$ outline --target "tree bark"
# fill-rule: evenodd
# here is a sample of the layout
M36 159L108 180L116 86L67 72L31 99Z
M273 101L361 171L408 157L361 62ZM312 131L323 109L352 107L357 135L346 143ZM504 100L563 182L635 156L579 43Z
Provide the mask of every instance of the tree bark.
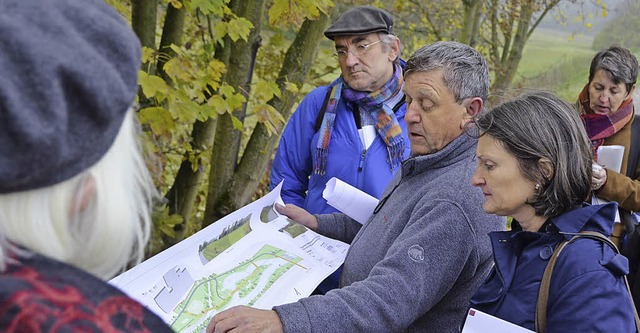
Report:
M183 219L183 223L174 228L175 236L173 239L165 239L165 243L172 245L184 239L185 231L189 230L191 224L195 222L191 218L196 199L198 194L203 187L207 173L210 170L203 165L194 167L187 157L182 162L173 184L165 196L168 202L169 210L169 214L179 214ZM194 150L211 150L213 145L217 119L215 118L210 118L205 121L196 121L193 126L191 136L192 139L191 146ZM215 59L216 59L228 65L229 61L231 40L227 35L223 44L218 43L215 49ZM205 92L206 101L210 96L210 92ZM223 74L222 80L225 80L226 74Z
M213 212L216 210L215 205L222 194L228 182L232 179L237 162L242 132L233 127L232 115L243 122L246 109L246 101L241 109L228 114L220 115L217 120L216 130L210 164L209 180L204 220L211 220ZM260 33L266 0L257 0L250 3L246 1L237 1L233 3L232 11L239 17L243 17L251 22L254 26L246 41L240 39L231 45L231 55L227 72L227 84L235 88L236 92L242 92L248 101L250 91L250 87L256 55L261 41Z
M148 47L155 50L155 41L157 17L157 0L133 0L131 15L132 28L138 37L143 47ZM150 62L142 63L141 69L150 74L155 74L155 69ZM140 106L150 105L149 101L140 88L138 94Z
M138 37L142 45L150 48L155 49L155 37L157 17L157 0L132 0L132 28Z
M186 14L184 6L179 9L172 5L168 5L160 43L159 50L163 55L159 57L157 65L157 72L166 82L170 83L171 81L164 71L164 66L168 60L175 56L175 52L170 47L172 44L180 46L183 33Z
M224 184L224 189L215 201L208 201L207 212L203 221L203 227L234 211L248 203L268 165L275 147L281 135L269 135L264 124L258 123L252 134L236 171L232 178ZM305 20L294 41L287 51L278 77L276 81L283 93L281 98L275 97L268 103L282 114L284 119L289 119L292 112L292 108L298 97L295 93L286 90L284 86L287 82L302 86L317 55L317 40L321 38L329 20L329 16L323 15L316 21Z
M473 47L476 42L479 29L479 25L480 19L482 15L482 0L462 0L464 10L462 26L459 37L459 42L467 44Z
M506 91L511 85L521 59L523 50L529 35L529 29L534 12L533 5L534 0L527 0L522 2L519 12L515 33L513 37L511 46L509 50L505 55L500 67L501 71L496 72L495 80L491 88L492 91L497 92Z

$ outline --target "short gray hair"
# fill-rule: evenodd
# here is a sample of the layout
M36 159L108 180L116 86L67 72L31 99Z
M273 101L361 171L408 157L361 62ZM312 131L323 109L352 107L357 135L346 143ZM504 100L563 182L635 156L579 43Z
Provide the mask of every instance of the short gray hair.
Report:
M468 45L457 42L449 41L441 41L423 47L414 52L405 65L404 75L407 77L415 72L424 72L443 69L443 75L445 83L454 96L456 103L461 103L465 98L474 97L480 97L486 103L489 91L489 70L485 58L477 51Z
M601 51L596 54L592 60L589 72L589 78L588 82L591 83L596 71L600 69L607 71L612 75L614 84L624 83L628 93L636 82L638 75L638 63L637 59L628 49L617 46L612 46L607 49Z
M516 158L522 175L542 186L535 195L528 203L534 208L537 215L549 218L563 214L581 205L590 193L592 153L591 145L578 113L571 105L551 93L543 91L529 91L495 107L490 111L479 115L474 121L479 131L479 135L489 135L501 143L506 150ZM550 160L553 166L553 174L550 178L545 175L539 163L541 157Z

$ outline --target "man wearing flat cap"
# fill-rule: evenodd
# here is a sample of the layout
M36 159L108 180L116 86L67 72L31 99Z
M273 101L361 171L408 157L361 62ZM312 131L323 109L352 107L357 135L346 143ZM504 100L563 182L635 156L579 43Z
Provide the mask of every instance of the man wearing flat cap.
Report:
M345 260L339 288L331 290L324 295L313 295L291 303L275 306L271 311L239 306L216 314L208 325L207 332L435 332L459 332L472 295L484 280L491 266L491 246L487 232L504 229L505 220L483 212L484 195L480 189L472 186L470 180L477 164L475 157L476 137L466 134L472 117L481 111L488 95L489 73L485 59L470 46L455 42L438 42L422 48L411 56L404 69L406 81L403 90L407 98L406 120L411 142L411 156L402 162L400 170L386 188L378 205L364 227L341 213L312 215L296 205L276 206L279 212L319 233L351 244Z
M281 194L283 202L301 207L314 214L332 213L337 211L321 196L327 181L335 177L379 199L385 187L399 169L401 161L408 157L410 150L404 117L406 110L402 88L404 83L400 57L401 45L393 30L393 18L387 11L371 6L362 6L349 9L332 25L323 34L335 42L336 57L341 69L341 76L329 85L317 88L306 96L292 116L283 133L273 164L270 187L274 188L284 179ZM324 293L338 285L339 270L319 285L317 292Z

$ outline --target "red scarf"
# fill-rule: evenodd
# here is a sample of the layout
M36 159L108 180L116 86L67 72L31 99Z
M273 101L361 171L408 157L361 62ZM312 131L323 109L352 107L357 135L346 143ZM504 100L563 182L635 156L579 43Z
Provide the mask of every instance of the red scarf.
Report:
M580 93L577 105L588 136L591 141L594 152L594 159L597 159L597 149L603 144L605 139L615 134L629 122L633 118L634 110L631 97L624 100L618 109L612 113L607 115L603 114L597 114L593 112L590 107L588 88L588 83Z

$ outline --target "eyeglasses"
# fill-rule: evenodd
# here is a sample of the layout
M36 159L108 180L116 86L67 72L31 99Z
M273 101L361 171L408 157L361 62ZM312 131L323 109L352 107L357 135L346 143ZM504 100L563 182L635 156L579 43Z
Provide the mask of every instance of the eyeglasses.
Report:
M337 50L334 54L337 58L342 59L346 59L348 55L349 51L350 52L355 56L359 58L363 56L367 51L370 47L381 42L383 40L379 40L368 44L361 44L355 45L354 49L353 50L345 49Z

